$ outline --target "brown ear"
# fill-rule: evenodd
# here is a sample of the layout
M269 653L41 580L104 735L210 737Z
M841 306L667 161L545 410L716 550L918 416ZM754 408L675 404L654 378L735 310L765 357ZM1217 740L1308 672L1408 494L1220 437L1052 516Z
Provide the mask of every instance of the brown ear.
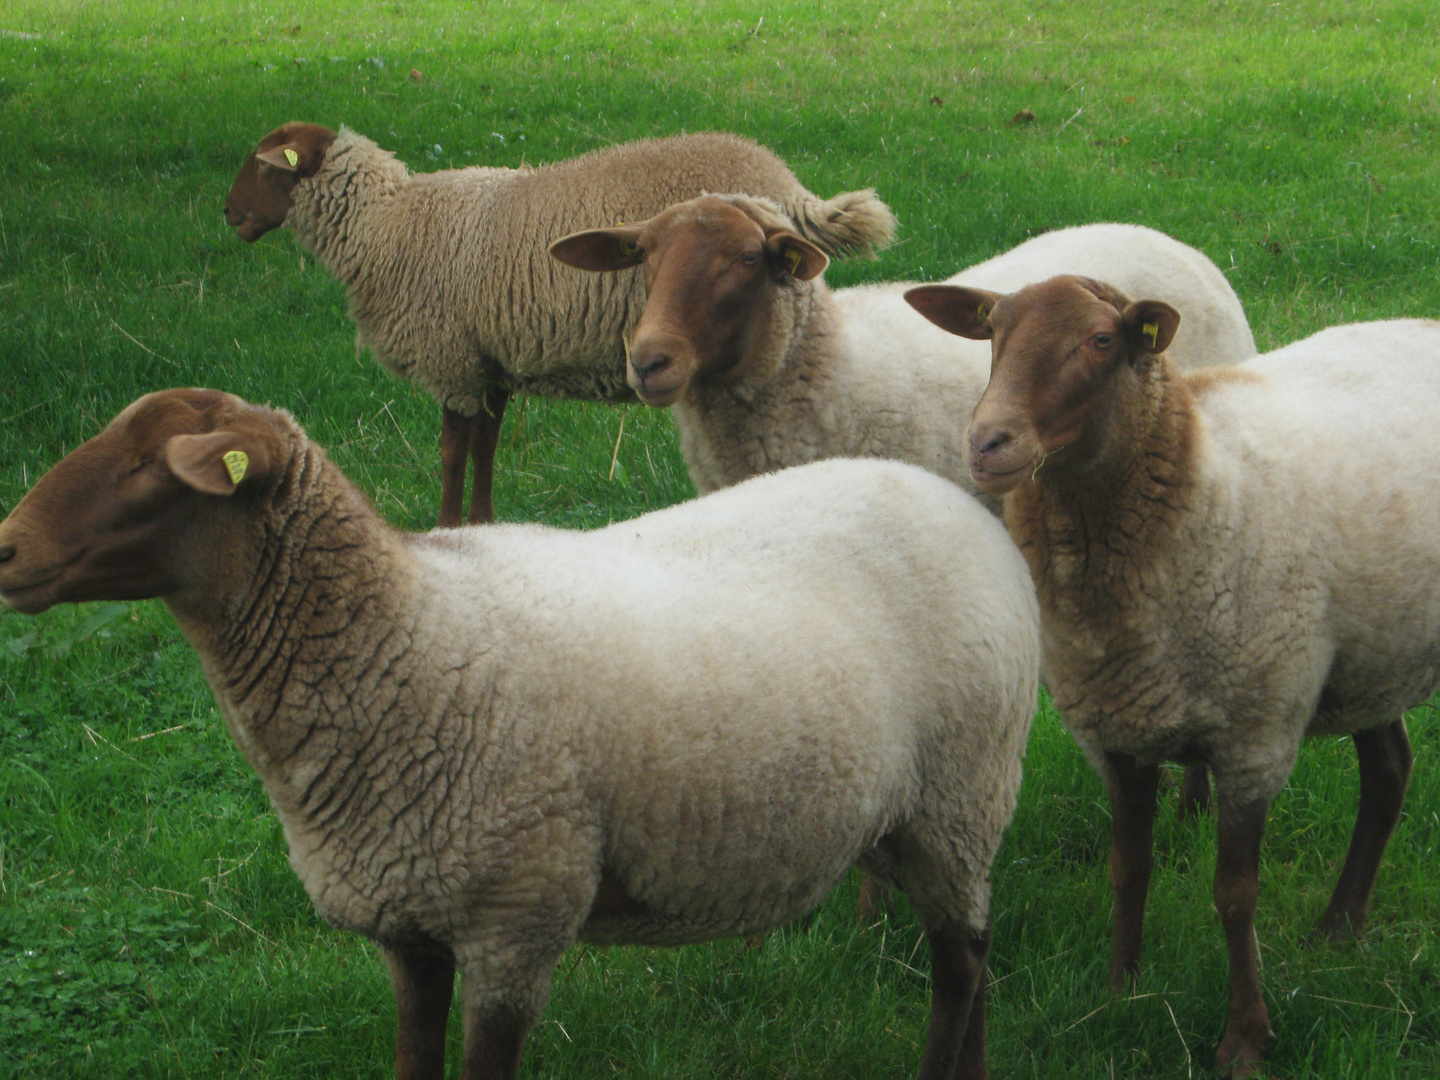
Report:
M1121 313L1127 343L1139 352L1157 354L1163 352L1170 344L1178 328L1181 314L1165 302L1154 300L1143 300L1130 303Z
M165 458L173 474L184 483L202 493L227 496L233 494L240 484L263 478L269 470L269 455L263 443L251 434L232 431L218 431L207 434L172 436L165 445Z
M596 272L618 271L635 266L644 261L645 254L638 243L642 225L622 225L609 229L591 230L570 234L551 243L548 249L551 256L560 262L578 269Z
M335 137L334 133L317 125L297 125L278 130L274 135L286 130L291 133L289 138L275 146L256 151L254 156L257 161L294 175L298 179L311 177L318 171Z
M788 231L778 231L766 235L766 249L773 267L802 281L809 281L819 276L828 266L828 256L814 244L795 233Z
M996 302L1003 298L1002 294L974 288L939 284L919 286L906 291L903 297L914 309L934 324L953 334L975 340L988 340L994 335L988 319Z

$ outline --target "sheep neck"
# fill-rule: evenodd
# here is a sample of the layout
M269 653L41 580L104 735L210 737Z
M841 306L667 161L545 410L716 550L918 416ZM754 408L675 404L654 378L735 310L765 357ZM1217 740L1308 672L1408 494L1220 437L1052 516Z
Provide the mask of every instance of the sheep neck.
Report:
M831 447L835 421L845 411L832 399L838 384L830 370L836 359L831 355L842 340L839 310L826 284L820 279L774 288L770 309L748 335L741 362L718 378L696 380L674 408L683 455L697 488L703 492L734 484L751 476L837 453Z
M1119 374L1115 394L1100 429L1104 433L1084 464L1046 465L1004 501L1007 525L1028 560L1044 612L1067 623L1116 620L1140 592L1153 594L1184 520L1196 502L1197 416L1192 392L1163 355Z
M356 748L367 745L385 711L375 703L404 684L410 667L408 646L417 622L401 541L313 442L299 444L273 497L238 544L222 554L201 595L169 600L175 617L200 654L211 685L234 738L264 780L280 808L301 810L325 797L327 784L354 783L355 777L329 776L331 762L353 760Z
M318 174L296 187L287 221L300 244L318 257L329 273L345 284L354 284L378 259L373 231L366 227L367 212L373 206L391 199L412 181L406 165L364 137L345 130L335 139Z

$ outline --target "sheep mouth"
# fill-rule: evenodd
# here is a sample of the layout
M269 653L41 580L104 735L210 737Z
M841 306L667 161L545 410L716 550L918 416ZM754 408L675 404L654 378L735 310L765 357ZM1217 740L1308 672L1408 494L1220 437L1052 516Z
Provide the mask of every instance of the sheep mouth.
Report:
M1032 462L1027 461L1009 469L996 469L974 464L970 466L970 476L983 493L997 496L1004 495L1011 491L1033 473Z
M664 389L658 389L641 386L639 387L632 387L640 401L647 406L662 408L673 404L681 397L682 387L675 387Z
M36 614L54 605L53 590L42 592L55 583L64 574L65 566L36 580L21 584L8 583L0 584L0 601L13 610L26 614Z

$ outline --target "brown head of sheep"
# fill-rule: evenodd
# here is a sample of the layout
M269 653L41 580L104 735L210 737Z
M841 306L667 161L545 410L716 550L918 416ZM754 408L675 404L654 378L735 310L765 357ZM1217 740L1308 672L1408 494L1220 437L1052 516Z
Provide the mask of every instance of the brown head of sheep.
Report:
M575 233L552 242L549 253L563 263L587 271L616 271L643 264L647 303L627 346L629 384L646 404L662 407L675 403L694 380L719 380L740 369L757 334L764 333L765 311L771 300L770 283L811 280L821 274L829 262L824 252L796 232L788 220L747 199L744 208L726 197L709 195L674 205L642 223Z
M1095 420L1110 416L1118 370L1166 350L1179 324L1180 314L1162 301L1129 302L1108 285L1077 277L1060 277L1023 289L1012 298L981 289L936 285L908 290L906 300L931 321L955 334L976 340L993 339L994 359L990 381L970 420L965 456L975 482L987 494L1004 495L1042 469L1084 469L1119 436L1109 424ZM1039 318L1024 318L1037 309Z
M241 240L252 242L283 224L292 205L292 193L297 183L316 174L337 134L329 129L313 123L293 122L284 125L265 136L242 166L225 199L224 214L228 225L234 229Z
M0 595L11 608L32 614L63 602L203 596L210 580L181 555L181 540L196 525L208 531L200 549L223 553L227 529L213 518L196 519L201 495L228 495L263 482L271 471L273 435L254 409L231 395L205 390L183 390L145 396L123 411L108 428L79 447L34 485L5 521L0 537ZM222 557L209 565L225 565Z

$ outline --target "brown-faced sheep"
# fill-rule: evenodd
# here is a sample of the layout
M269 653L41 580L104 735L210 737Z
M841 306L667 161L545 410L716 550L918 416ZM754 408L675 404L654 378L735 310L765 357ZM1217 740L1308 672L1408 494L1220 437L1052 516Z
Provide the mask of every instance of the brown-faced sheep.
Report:
M976 484L1005 501L1005 520L1031 567L1043 611L1044 677L1064 721L1106 782L1113 814L1111 861L1116 923L1109 978L1116 991L1137 977L1160 761L1204 762L1214 771L1219 837L1214 896L1229 948L1231 1008L1216 1060L1226 1075L1251 1076L1272 1037L1259 979L1254 928L1261 838L1270 801L1286 782L1306 734L1351 734L1360 764L1360 804L1349 852L1320 926L1332 938L1361 933L1384 848L1399 816L1412 763L1402 712L1434 692L1440 671L1440 323L1416 319L1333 328L1235 368L1180 373L1165 354L1181 317L1171 305L1153 300L1131 302L1110 285L1064 276L1008 295L935 285L916 292L923 312L951 331L993 343L993 373L968 427L967 452Z
M572 942L675 944L766 931L812 909L856 861L908 893L930 940L933 980L922 1080L980 1080L986 1075L983 1006L991 864L1015 805L1039 672L1038 612L1023 561L997 521L949 482L896 461L833 461L784 472L589 534L510 524L407 535L391 529L288 415L207 390L149 394L43 476L0 526L0 599L23 613L83 599L162 597L196 650L231 733L260 776L285 829L292 864L322 915L381 943L390 965L399 1015L397 1073L406 1080L439 1080L455 969L464 972L465 1080L508 1080L548 996L554 964Z

